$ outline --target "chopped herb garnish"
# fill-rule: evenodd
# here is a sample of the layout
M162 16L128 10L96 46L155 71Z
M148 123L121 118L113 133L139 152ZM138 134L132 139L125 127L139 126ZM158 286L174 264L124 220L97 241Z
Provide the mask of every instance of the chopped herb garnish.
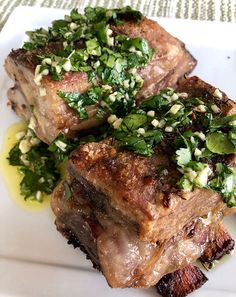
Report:
M54 140L52 144L48 146L48 150L53 153L54 156L56 161L56 165L58 166L67 159L69 155L79 144L80 143L78 139L69 140L65 138L64 134L59 134L57 138Z
M54 21L48 30L41 28L27 33L30 41L25 42L23 46L25 50L32 51L51 42L59 43L59 49L50 54L37 56L39 63L35 70L35 83L40 85L43 76L50 75L53 80L62 80L66 72L85 72L92 87L83 93L58 90L58 95L67 103L69 107L77 111L79 118L83 120L88 118L88 106L96 105L98 120L111 113L108 119L109 126L104 126L96 131L96 135L88 135L80 139L68 140L61 133L50 146L39 141L31 131L18 143L13 147L9 154L9 161L12 166L19 166L24 176L21 182L21 192L27 200L31 196L40 201L42 193L47 194L51 193L59 179L58 167L68 156L70 152L80 144L103 139L108 135L112 135L120 148L124 148L144 156L152 156L154 152L160 148L166 150L170 157L170 164L175 167L179 177L175 182L175 186L184 191L192 191L195 187L211 189L221 194L226 204L230 207L236 206L236 171L225 162L225 155L236 153L236 115L222 116L220 107L215 101L207 102L202 98L187 98L189 94L175 93L172 88L163 89L160 93L146 99L140 106L136 107L136 95L143 83L138 70L144 66L152 59L153 51L146 40L138 37L134 38L119 34L113 28L123 23L126 19L141 22L144 16L139 12L127 7L120 9L107 9L100 7L87 7L83 16L75 8L64 19ZM66 199L71 199L71 192L68 184L64 182L64 190ZM217 89L213 95L221 99L222 93Z
M225 154L229 154L236 153L236 148L232 141L229 138L227 134L220 132L214 132L208 134L206 140L206 147L213 153L224 155Z
M70 93L59 90L58 94L65 100L70 107L78 111L78 116L82 119L87 119L86 105L96 104L100 111L103 109L106 115L108 112L117 114L119 116L124 116L135 104L135 95L141 87L143 82L142 78L137 74L137 70L147 64L152 57L153 51L149 46L146 40L139 38L131 38L125 35L120 35L111 27L118 24L127 19L132 19L137 22L141 21L143 17L141 13L128 7L120 9L107 9L100 7L92 8L87 6L84 16L78 13L77 9L72 10L69 16L65 16L64 20L55 20L47 30L43 29L39 29L29 33L30 40L22 46L27 50L32 50L38 47L43 46L51 42L58 42L62 46L58 50L51 54L43 55L38 56L39 64L36 68L35 73L35 83L40 85L44 75L50 74L53 80L62 80L66 72L85 72L93 87L84 94ZM102 92L97 92L98 85L102 88ZM97 100L93 102L94 93Z
M216 164L216 177L211 180L208 185L210 189L220 193L224 198L224 202L226 203L228 207L235 207L236 205L236 171L231 167L225 165L221 163L217 163L219 164Z
M234 169L225 165L217 165L217 170L215 170L213 165L218 156L222 157L228 154L236 153L236 127L235 115L224 117L214 113L211 109L212 102L205 102L200 98L195 98L183 99L170 88L161 91L159 94L148 98L137 108L133 109L131 113L122 118L117 118L116 115L112 115L107 119L113 129L113 136L117 141L119 146L145 156L151 156L158 147L167 151L170 156L172 167L174 164L181 175L179 180L175 185L184 191L192 191L195 187L202 188L209 188L222 194L227 205L231 207L236 205L235 188L236 190L236 179Z
M75 93L60 91L58 93L59 96L65 100L70 107L77 110L81 119L87 119L88 115L85 107L90 105L97 104L101 93L102 93L102 89L99 87L94 87L90 89L85 93L81 94L79 93Z
M57 183L59 178L59 174L58 170L56 166L56 160L54 154L48 150L48 146L44 143L40 141L35 141L35 146L32 140L37 139L33 134L32 130L29 136L28 132L25 137L10 150L8 159L10 164L14 166L19 166L19 170L23 173L23 178L20 184L20 191L25 200L30 199L35 199L41 201L36 193L50 194L53 190ZM29 147L28 147L27 151L23 151L24 147L20 148L22 143L24 144L28 143Z
M106 124L96 129L96 134L90 134L79 138L67 139L62 133L49 145L44 143L37 138L32 130L28 129L24 134L22 130L23 137L13 146L9 153L8 160L10 165L17 166L22 174L22 179L20 183L20 192L25 200L35 200L39 202L42 202L45 195L50 195L58 183L63 176L63 172L61 172L61 167L65 162L71 152L81 144L93 141L99 141L107 137L110 128ZM65 183L65 195L66 199L70 199L70 190Z
M184 167L190 162L192 158L191 156L191 152L189 148L180 148L180 149L176 151L176 155L177 155L176 159L177 163L180 167Z

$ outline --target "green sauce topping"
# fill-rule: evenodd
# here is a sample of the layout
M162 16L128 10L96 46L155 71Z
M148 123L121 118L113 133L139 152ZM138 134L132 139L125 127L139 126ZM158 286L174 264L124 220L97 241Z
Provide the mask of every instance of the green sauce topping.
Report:
M176 93L171 88L162 90L158 95L147 98L139 107L134 109L126 117L117 119L113 114L108 120L113 130L112 134L118 142L119 146L145 156L152 156L153 153L160 148L168 154L172 163L182 175L179 181L176 182L177 187L186 192L192 191L194 187L203 188L208 188L220 193L224 198L225 203L230 207L236 206L236 172L233 167L226 165L227 161L227 155L232 154L236 152L236 115L227 116L225 117L220 114L220 109L215 105L213 113L212 108L212 103L206 102L201 98L188 98L186 93Z
M119 34L114 27L120 25L126 19L140 22L143 18L141 13L133 10L129 7L111 10L99 7L96 8L86 7L84 16L75 9L72 10L69 16L65 16L64 20L56 20L48 30L40 29L28 33L30 41L25 43L23 48L27 50L31 50L53 42L59 42L64 46L57 53L38 56L39 64L36 68L35 75L35 82L40 85L43 75L51 74L52 79L57 80L61 80L66 72L85 72L92 86L86 93L71 93L59 91L58 95L67 102L70 107L78 111L78 114L81 119L87 119L88 115L86 110L86 106L97 104L98 110L98 116L102 116L101 109L106 113L114 113L120 116L124 116L135 104L135 95L141 87L143 82L142 78L138 75L137 70L146 65L152 57L154 51L149 46L146 40L139 38L129 38L128 36Z

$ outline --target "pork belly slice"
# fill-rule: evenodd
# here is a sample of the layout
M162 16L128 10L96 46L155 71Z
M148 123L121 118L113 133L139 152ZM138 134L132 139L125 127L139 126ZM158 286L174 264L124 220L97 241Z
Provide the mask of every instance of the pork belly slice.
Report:
M68 165L68 169L69 175L73 177L85 187L90 200L94 207L103 207L109 209L113 213L118 213L121 218L138 231L141 240L156 242L157 240L161 242L173 236L177 233L187 224L197 217L206 216L216 208L220 208L222 212L226 212L227 206L222 202L222 198L219 194L207 189L202 189L196 188L191 192L184 195L174 185L180 178L178 170L172 165L168 155L168 148L161 145L157 146L152 157L144 157L125 150L121 150L116 144L115 139L109 138L98 143L89 143L80 147L71 154ZM204 98L207 100L217 100L223 115L236 113L236 105L223 94L223 98L219 100L214 97L215 88L195 77L183 81L179 87L179 92L187 92L190 98L195 96ZM168 169L169 175L164 178L160 178L156 170L161 167ZM228 156L227 162L235 167L235 157Z
M208 280L207 278L199 268L193 265L187 265L187 266L172 273L166 275L160 280L156 286L157 290L157 291L161 296L166 297L184 297L191 293L197 289L199 289Z
M67 105L57 94L59 90L84 93L91 87L86 74L81 72L75 73L69 72L65 74L63 81L53 81L50 76L44 76L41 82L41 87L37 86L34 81L34 71L36 66L39 62L36 56L51 53L56 53L62 48L62 44L58 43L51 43L44 47L28 52L22 49L13 50L8 56L5 62L5 68L11 78L15 81L15 85L8 93L9 102L19 116L28 121L32 119L37 136L42 140L48 143L52 142L61 131L69 136L74 136L78 131L97 126L103 122L95 117L96 113L96 106L89 106L87 109L89 118L86 120L80 120L76 111L71 109ZM151 47L155 49L155 53L149 64L144 68L139 70L141 76L144 80L144 84L137 96L137 99L142 99L157 92L162 88L168 86L175 86L179 78L192 71L196 64L196 61L186 49L183 43L168 33L157 23L144 17L144 19L139 25L126 20L122 26L115 27L111 28L121 34L126 34L131 37L141 37L146 39ZM46 95L43 94L45 89Z
M163 242L152 243L141 241L135 231L123 222L123 224L117 223L106 213L93 207L89 202L86 189L81 184L72 182L71 191L73 196L68 199L64 191L64 184L62 183L58 186L54 192L51 202L52 209L56 217L56 224L59 231L75 246L79 246L93 262L94 266L100 269L106 278L108 283L111 287L139 287L146 288L154 285L165 275L196 261L201 255L206 246L207 242L214 239L220 217L219 212L212 216L207 226L202 218L197 218L187 225L177 234L172 238Z

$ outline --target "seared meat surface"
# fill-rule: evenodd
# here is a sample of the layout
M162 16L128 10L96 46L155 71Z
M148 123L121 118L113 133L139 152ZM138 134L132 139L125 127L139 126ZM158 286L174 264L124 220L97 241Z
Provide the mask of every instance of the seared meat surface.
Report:
M78 72L69 72L65 74L63 80L59 81L52 80L50 75L43 76L40 87L34 83L35 68L38 63L37 56L52 53L56 54L62 47L62 43L52 42L45 46L29 52L23 49L14 50L10 53L5 62L5 68L11 78L15 81L15 85L8 93L9 102L18 115L24 119L32 122L37 135L40 139L50 144L57 136L61 132L70 136L74 136L78 131L91 128L99 125L105 118L98 120L96 116L96 106L87 106L88 120L81 120L76 111L71 109L58 95L58 91L74 92L85 93L91 86L86 73ZM126 21L120 26L113 26L112 29L119 34L126 34L130 37L141 37L147 40L149 44L155 51L153 58L146 67L139 69L139 74L145 82L137 95L137 100L142 100L147 96L154 94L162 88L168 86L175 86L178 80L194 68L196 61L185 48L183 43L169 34L157 23L144 17L144 20L139 24Z
M149 158L139 156L127 151L120 151L114 145L112 139L108 139L99 143L93 143L87 144L72 153L68 165L69 174L74 177L86 188L88 196L94 207L106 207L108 204L107 210L111 212L120 212L124 220L136 229L139 234L141 240L156 242L157 240L161 242L176 234L190 221L196 217L206 215L210 212L219 207L223 211L226 207L219 194L206 189L196 189L190 193L188 199L182 199L181 195L177 192L167 193L160 188L159 177L156 173L158 166L162 165L168 167L168 158L164 153L155 155ZM166 207L165 199L169 199L168 206Z
M85 189L78 183L70 186L72 193L72 197L68 200L65 195L64 190L64 185L62 182L54 192L51 204L53 210L56 216L56 224L59 231L71 240L71 234L79 243L80 247L92 261L94 266L100 268L111 287L149 287L154 285L166 274L172 272L193 262L199 258L208 242L215 239L220 216L220 212L215 213L207 226L202 218L197 218L185 227L176 235L162 243L158 242L155 243L140 241L136 232L123 223L117 223L106 213L101 210L95 209L89 202Z
M209 241L209 242L206 246L205 250L200 259L202 262L211 267L214 261L219 260L225 255L228 254L234 249L235 245L235 241L233 240L228 232L222 224L219 224L217 232L217 236L215 237L213 241Z
M199 268L191 264L181 269L175 271L164 276L156 285L157 290L159 294L164 297L182 297L186 296L190 293L199 288L207 281L207 278ZM205 265L207 264L210 268L214 261L222 258L226 254L230 253L234 247L234 241L229 234L221 222L217 227L215 232L215 236L213 240L209 240L200 259Z

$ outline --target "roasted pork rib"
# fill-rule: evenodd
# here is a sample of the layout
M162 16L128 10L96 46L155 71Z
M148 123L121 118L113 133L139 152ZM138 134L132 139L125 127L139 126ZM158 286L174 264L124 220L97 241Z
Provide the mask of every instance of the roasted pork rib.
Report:
M10 104L17 114L28 121L31 119L38 137L48 143L52 142L60 132L70 135L74 135L77 131L87 129L99 125L101 121L95 117L96 111L96 106L89 106L87 109L89 117L88 120L80 120L76 111L71 109L67 105L57 94L59 90L70 92L86 92L91 86L85 73L77 72L69 72L64 75L64 79L60 81L55 81L51 79L50 75L44 76L40 87L34 83L34 74L35 68L38 63L37 55L41 55L49 53L56 53L62 48L62 44L54 42L29 52L23 49L14 50L10 53L5 62L5 68L9 75L15 82L15 86L9 90L8 95ZM137 95L137 99L141 100L147 96L154 94L162 88L168 86L175 86L178 80L187 73L191 72L195 65L196 61L185 48L184 44L169 34L157 23L144 17L144 19L139 25L130 21L125 21L123 25L111 27L114 31L120 34L126 34L131 37L141 37L146 39L151 47L155 49L155 53L149 64L144 68L139 70L141 76L144 80L144 84ZM46 95L42 95L42 89L46 91Z
M94 266L100 269L103 273L111 287L141 287L146 288L154 285L160 281L159 289L163 290L164 283L177 284L173 281L181 276L186 276L189 270L190 276L186 278L186 282L190 282L191 276L196 283L186 284L186 289L175 296L184 296L205 282L205 277L191 265L188 271L186 267L200 258L203 262L210 263L214 260L218 259L234 247L234 242L221 224L221 220L228 210L226 205L219 194L210 190L196 188L191 192L183 193L172 185L170 178L179 180L179 172L170 162L166 143L155 147L153 157L144 157L120 148L112 137L97 143L88 143L75 150L70 156L68 164L66 181L62 182L54 192L51 205L56 217L56 224L59 231L73 243L81 248L93 262ZM209 102L216 100L221 109L222 115L236 114L235 103L222 94L222 99L214 98L215 88L195 77L181 81L178 91L187 93L189 98L200 97ZM167 168L170 176L159 177L156 170L160 165ZM230 155L221 160L235 167L235 159ZM70 189L71 197L67 199L66 188ZM171 290L166 290L163 294L168 292L172 295Z
M207 189L196 189L192 192L188 193L185 198L181 197L182 193L177 190L170 184L169 180L174 178L179 179L179 173L176 168L172 168L168 153L168 147L157 146L155 154L152 157L148 158L126 151L120 150L112 138L110 138L98 143L88 143L72 153L68 165L68 170L71 176L74 176L87 190L88 196L95 206L98 202L108 211L116 214L138 231L141 240L156 242L157 240L161 242L177 233L194 217L207 215L213 208L218 207L223 210L227 208L220 195ZM200 96L207 97L209 101L213 96L215 89L197 78L193 77L184 81L178 89L188 93L190 98ZM226 115L236 113L236 107L234 102L230 100L224 95L218 104L221 108L222 114ZM156 171L161 166L167 168L169 173L164 179L159 177ZM234 159L229 156L233 160L228 160L232 165L236 165Z

